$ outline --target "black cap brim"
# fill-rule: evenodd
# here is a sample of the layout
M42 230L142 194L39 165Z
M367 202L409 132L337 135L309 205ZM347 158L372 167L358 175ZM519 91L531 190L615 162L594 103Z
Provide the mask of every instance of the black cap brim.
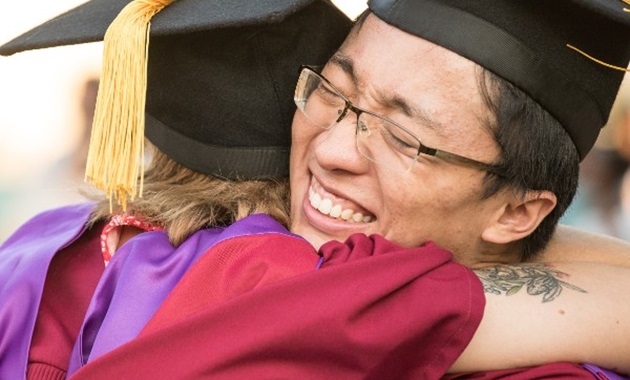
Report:
M623 1L603 0L552 0L542 1L520 0L396 0L369 0L368 6L380 19L402 30L435 43L475 62L515 85L536 101L561 123L573 141L581 159L591 150L601 128L605 125L630 57L630 13L623 10L628 7ZM587 52L598 59L591 59L569 48L569 44ZM600 62L618 67L613 69Z

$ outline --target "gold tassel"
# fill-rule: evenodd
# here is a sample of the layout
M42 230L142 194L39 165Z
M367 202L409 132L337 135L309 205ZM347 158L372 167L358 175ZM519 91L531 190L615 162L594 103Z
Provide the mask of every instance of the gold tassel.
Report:
M630 69L618 66L612 65L593 57L592 56L573 46L569 44L565 45L573 50L574 50L581 54L587 58L603 66L613 69L625 72L630 72Z
M109 27L104 37L104 45L102 70L96 104L84 180L105 191L112 209L112 196L126 210L128 196L132 201L137 194L138 176L140 176L140 195L141 197L144 172L144 132L148 55L150 24L152 17L175 0L132 0L119 14Z

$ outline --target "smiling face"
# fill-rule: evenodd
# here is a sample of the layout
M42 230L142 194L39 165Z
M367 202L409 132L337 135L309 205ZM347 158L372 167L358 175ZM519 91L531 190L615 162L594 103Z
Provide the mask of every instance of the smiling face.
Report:
M402 173L375 164L360 153L356 145L356 116L353 112L327 131L316 127L298 110L294 118L291 162L292 216L292 231L303 236L317 247L331 239L343 241L352 233L379 234L403 246L416 246L430 240L454 252L459 260L467 264L483 260L473 255L483 251L482 233L506 204L502 193L481 201L482 181L486 173L481 170L455 164L438 158L420 155L410 172ZM498 149L488 128L489 114L479 91L475 66L472 62L434 44L401 31L370 15L362 26L354 31L322 71L323 75L357 106L387 117L414 133L424 145L454 153L486 163L496 162Z

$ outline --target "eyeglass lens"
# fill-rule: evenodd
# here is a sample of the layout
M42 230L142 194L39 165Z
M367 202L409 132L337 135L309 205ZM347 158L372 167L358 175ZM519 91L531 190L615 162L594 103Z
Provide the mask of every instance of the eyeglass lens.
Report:
M298 107L311 123L322 129L329 129L346 117L350 110L356 114L356 130L357 148L362 155L377 164L399 171L408 171L413 165L418 154L419 143L416 138L389 121L369 112L355 108L349 102L339 91L314 72L307 69L301 73L296 90L295 101Z

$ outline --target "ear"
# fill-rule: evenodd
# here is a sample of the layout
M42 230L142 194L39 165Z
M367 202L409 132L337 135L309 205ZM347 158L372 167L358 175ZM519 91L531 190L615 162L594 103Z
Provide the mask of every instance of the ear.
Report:
M496 213L495 217L491 220L486 228L482 233L482 240L497 244L505 244L519 240L531 234L548 214L553 210L557 203L557 199L554 193L547 191L528 191L524 197L515 198L508 203L503 205Z

